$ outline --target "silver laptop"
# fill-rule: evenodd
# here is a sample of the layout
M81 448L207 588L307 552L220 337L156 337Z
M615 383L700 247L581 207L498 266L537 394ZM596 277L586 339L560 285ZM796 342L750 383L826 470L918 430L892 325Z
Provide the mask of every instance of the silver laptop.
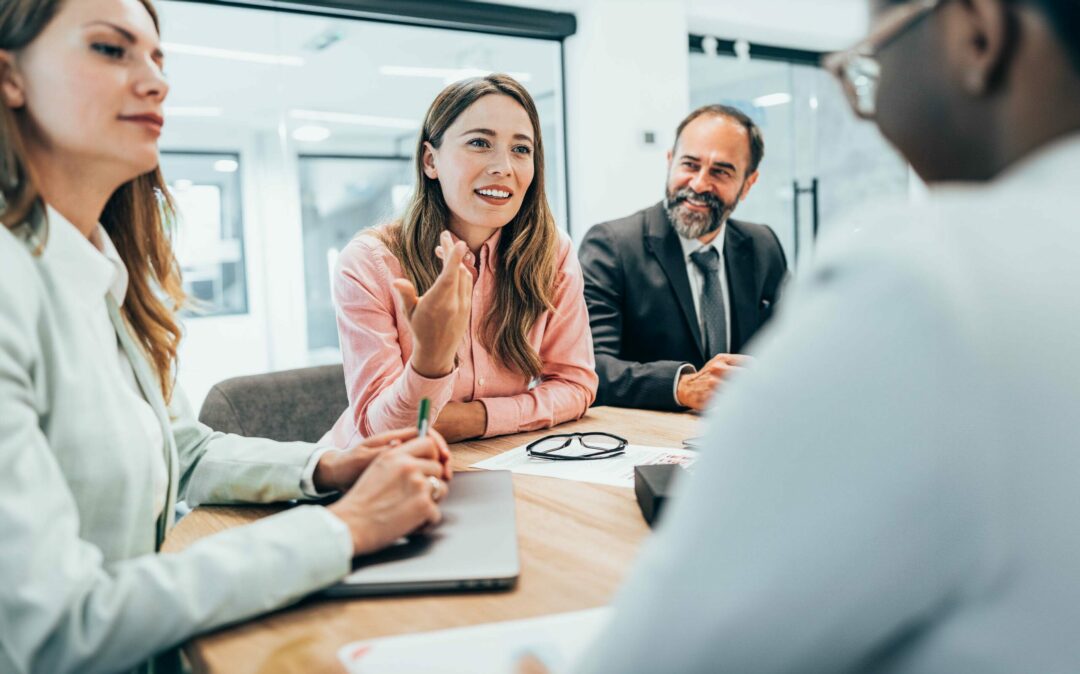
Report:
M520 572L512 481L510 471L474 471L454 474L447 497L441 502L442 523L429 532L411 536L380 552L354 560L354 571L340 583L326 590L324 595L340 597L456 590L487 590L513 587Z

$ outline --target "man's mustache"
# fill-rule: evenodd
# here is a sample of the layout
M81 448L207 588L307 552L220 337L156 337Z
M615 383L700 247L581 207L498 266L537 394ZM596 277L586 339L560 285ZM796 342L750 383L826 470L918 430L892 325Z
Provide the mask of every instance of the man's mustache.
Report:
M689 199L704 203L714 212L722 212L726 205L723 200L711 193L697 193L689 188L684 188L674 193L673 198L673 206L677 206Z

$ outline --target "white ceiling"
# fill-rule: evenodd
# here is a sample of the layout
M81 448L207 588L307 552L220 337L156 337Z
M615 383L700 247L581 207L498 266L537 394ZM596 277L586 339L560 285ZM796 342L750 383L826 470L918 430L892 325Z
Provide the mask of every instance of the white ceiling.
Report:
M705 0L686 0L690 33L707 34L729 39L742 39L767 45L827 51L845 48L865 35L868 22L868 0Z
M731 39L742 39L769 45L828 51L842 48L862 37L866 29L868 17L868 0L652 0L671 4L673 11L685 11L689 32ZM600 2L615 3L627 0L487 0L501 4L575 13L593 3Z
M165 148L234 149L254 131L289 132L308 123L327 128L332 136L323 142L297 142L299 150L310 153L411 153L415 132L409 129L294 119L292 109L419 121L445 80L380 74L380 66L493 70L530 74L527 86L538 99L560 91L559 46L553 42L220 6L174 0L159 1L165 45L181 45L167 56L167 69L172 87L167 108L214 108L218 116L197 118L170 112L162 142ZM866 0L651 0L668 3L686 15L688 31L768 44L826 50L846 46L862 35L866 21ZM192 47L237 51L303 62L301 66L249 62L188 53ZM577 13L593 2L621 3L625 0L501 0L501 3ZM311 45L328 35L339 39L320 51Z

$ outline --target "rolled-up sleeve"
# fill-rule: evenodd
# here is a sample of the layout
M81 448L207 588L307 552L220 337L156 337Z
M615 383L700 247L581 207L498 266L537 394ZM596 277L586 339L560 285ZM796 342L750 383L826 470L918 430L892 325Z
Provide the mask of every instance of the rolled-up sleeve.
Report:
M485 437L546 428L582 417L595 399L598 381L595 366L588 311L584 300L582 271L568 238L562 237L560 241L559 261L553 310L548 312L538 353L542 362L540 382L528 392L508 397L479 398L488 413Z
M388 267L383 258L388 253L383 245L372 236L361 235L342 252L335 275L334 295L352 423L361 436L367 436L415 424L420 400L426 398L430 399L432 419L449 402L453 393L456 371L439 378L424 377L414 369L408 359L412 344L403 346L399 338L397 307L391 282L398 277Z

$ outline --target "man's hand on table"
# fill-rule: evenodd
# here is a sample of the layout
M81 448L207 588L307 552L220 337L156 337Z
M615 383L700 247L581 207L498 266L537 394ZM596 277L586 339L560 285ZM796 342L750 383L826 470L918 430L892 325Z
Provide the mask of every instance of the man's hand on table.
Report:
M449 450L443 437L431 429L425 438L418 438L416 429L404 429L370 438L360 445L339 454L336 479L345 480L351 475L354 482L338 501L327 508L347 525L352 536L355 555L367 554L383 548L400 538L425 526L438 523L442 518L437 503L447 493L447 483L452 476L449 460ZM335 453L330 451L323 459Z
M702 411L707 407L716 389L724 379L752 362L750 357L737 354L717 354L698 371L685 373L679 379L677 387L677 402L696 411Z

